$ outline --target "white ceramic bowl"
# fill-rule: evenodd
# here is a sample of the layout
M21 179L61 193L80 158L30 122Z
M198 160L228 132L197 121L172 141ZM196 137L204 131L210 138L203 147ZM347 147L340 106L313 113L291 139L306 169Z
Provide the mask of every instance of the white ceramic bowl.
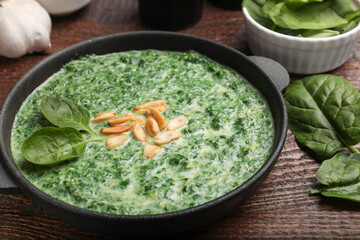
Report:
M37 0L48 12L50 15L59 16L70 14L80 9L88 4L91 0Z
M242 8L245 20L248 45L253 54L270 58L280 63L291 73L304 74L311 74L320 73L332 70L340 66L347 61L358 41L360 34L360 24L355 28L348 32L337 36L322 38L303 38L285 35L275 32L264 27L255 21L249 14L246 8ZM355 9L360 9L360 0L352 1L352 7Z

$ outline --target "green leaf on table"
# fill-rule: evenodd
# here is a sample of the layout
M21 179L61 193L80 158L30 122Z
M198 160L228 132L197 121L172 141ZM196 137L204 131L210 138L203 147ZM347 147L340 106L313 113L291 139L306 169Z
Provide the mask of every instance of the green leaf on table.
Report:
M300 145L310 149L322 160L329 158L340 149L354 145L360 142L360 94L348 81L342 78L332 75L323 74L311 76L294 82L290 85L284 95L289 117L289 127L295 136Z
M59 127L70 127L74 128L78 130L83 130L88 132L92 134L96 134L90 127L90 113L86 109L79 105L68 99L63 97L58 97L47 96L42 99L40 106L42 112L47 119L53 124Z
M332 9L329 6L331 2L329 1L326 1L318 3L309 3L304 6L299 8L293 9L288 6L283 2L276 4L268 13L272 21L278 26L283 28L294 29L316 29L316 30L336 27L340 25L346 24L349 22L340 16Z
M21 148L21 152L24 158L29 161L35 164L42 165L49 165L54 164L70 159L72 159L81 155L82 155L85 150L88 141L84 139L82 135L78 130L69 127L63 128L46 127L38 130L34 132L28 137L24 141Z
M323 162L316 175L317 180L326 187L311 190L311 194L315 194L320 193L325 196L341 198L350 200L360 202L360 154L343 153L339 153L332 158Z

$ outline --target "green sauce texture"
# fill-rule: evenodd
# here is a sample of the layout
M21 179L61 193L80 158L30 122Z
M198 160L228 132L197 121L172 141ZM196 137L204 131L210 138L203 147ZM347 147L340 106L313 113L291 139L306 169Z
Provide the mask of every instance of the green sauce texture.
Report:
M274 137L273 120L267 104L261 95L241 76L233 70L223 66L193 51L182 53L148 50L117 53L101 56L90 55L70 62L38 88L28 97L17 114L12 131L11 146L16 164L27 179L44 192L64 202L90 210L108 213L131 215L164 213L189 208L212 200L236 188L252 176L263 164L271 153ZM156 100L164 100L169 107L163 114L166 121L183 114L188 120L188 124L180 130L181 138L163 147L161 154L152 159L146 159L143 155L144 143L136 141L129 132L131 140L124 146L111 150L107 149L104 142L90 143L83 155L76 159L52 166L38 166L26 161L20 154L22 141L36 129L51 125L42 115L39 106L42 97L48 95L66 97L86 108L93 115L103 111L116 111L118 116L132 111L133 107L146 102ZM107 123L90 124L97 132Z

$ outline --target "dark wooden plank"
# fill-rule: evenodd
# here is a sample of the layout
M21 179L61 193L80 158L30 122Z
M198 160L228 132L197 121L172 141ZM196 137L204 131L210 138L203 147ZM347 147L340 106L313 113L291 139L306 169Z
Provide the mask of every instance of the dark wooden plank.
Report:
M320 164L300 149L296 143L293 135L289 132L281 155L276 165L262 186L247 201L240 205L229 215L217 222L196 231L178 236L177 239L309 239L360 239L360 208L358 204L338 199L323 198L318 196L309 196L309 190L317 186L315 174ZM139 21L137 11L137 1L119 0L93 0L91 4L84 9L70 16L53 18L52 43L52 48L44 54L30 55L14 60L0 58L0 107L3 102L8 91L24 73L47 56L73 44L96 37L109 34L149 29ZM68 224L49 215L20 193L11 195L0 195L0 239L107 239L108 237L102 236L73 227ZM211 39L235 48L249 54L246 43L245 27L241 11L228 11L217 8L206 2L203 17L199 23L192 28L180 31L186 33ZM342 66L331 73L348 79L356 88L360 90L360 44L358 44L350 59ZM303 76L292 75L292 80L297 79Z

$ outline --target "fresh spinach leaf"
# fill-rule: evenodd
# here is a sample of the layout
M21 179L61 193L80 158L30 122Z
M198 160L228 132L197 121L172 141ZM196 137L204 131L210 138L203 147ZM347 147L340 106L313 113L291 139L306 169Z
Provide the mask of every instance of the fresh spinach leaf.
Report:
M353 11L351 7L351 0L332 0L331 3L330 7L335 11L338 15L343 16L348 13Z
M333 10L329 8L330 2L328 1L318 3L310 3L300 8L294 9L287 6L284 2L276 4L269 12L269 16L274 23L278 26L283 28L292 29L326 29L336 27L343 24L347 24L349 22L347 20L341 17Z
M327 186L319 189L313 189L310 194L316 194L320 193L325 196L341 198L350 200L360 202L360 154L340 153L332 158L323 162L316 175L317 180L322 184Z
M105 140L106 137L97 137L88 139L84 139L83 135L77 130L69 127L61 128L50 127L46 127L38 130L34 132L28 137L24 141L21 148L21 152L24 158L29 161L35 164L40 165L50 165L55 164L71 159L78 157L83 154L88 143L90 142L101 141Z
M356 10L356 11L349 12L343 16L345 17L348 21L350 21L356 19L358 19L360 15L360 10Z
M267 28L270 28L274 26L274 24L268 17L263 14L261 10L261 6L256 4L254 1L250 0L243 0L243 7L245 7L248 11L250 16L258 23Z
M340 33L339 31L331 30L308 30L303 32L298 36L309 38L318 38L334 36L339 35Z
M347 32L355 28L358 24L360 20L360 10L358 10L350 12L343 17L349 21L348 24L347 24L334 28L334 30L338 31L342 34Z
M295 136L299 144L310 149L322 160L331 157L337 150L347 147L356 150L351 146L360 142L360 94L349 82L342 78L332 75L323 74L311 76L294 82L290 85L284 95L289 117L289 127Z
M272 11L277 4L283 2L280 0L270 0L266 1L266 2L261 9L261 12L267 17L269 17L270 12Z
M265 27L276 32L292 36L318 38L329 37L345 33L356 27L356 26L360 20L360 10L353 10L351 7L351 0L260 0L255 1L247 0L243 0L243 7L247 9L254 20Z
M347 25L335 28L333 29L337 31L338 31L342 34L349 31L353 29L357 26L357 21L350 21Z
M253 0L253 2L257 4L259 6L263 6L266 2L268 0Z
M96 134L89 125L90 123L90 113L85 109L81 106L66 98L62 97L57 98L52 96L46 96L41 100L40 108L45 117L53 124L59 127L70 127L74 128L78 130L83 130L88 132L92 134Z
M288 6L293 9L295 9L303 6L309 3L314 2L323 2L323 0L286 0L286 2L287 6Z
M311 191L310 194L314 195L315 194L320 193L325 196L330 197L335 197L349 200L357 202L360 202L360 183L356 183L351 185L334 187L327 187L320 189Z
M279 33L285 34L291 36L296 36L301 37L301 35L306 31L302 30L295 30L283 28L278 27L274 27L276 28L271 29Z
M21 152L24 158L29 161L35 164L42 165L47 165L54 164L70 159L80 156L85 150L87 142L79 131L73 128L65 127L67 128L62 128L47 127L38 130L32 133L23 143L21 148Z

